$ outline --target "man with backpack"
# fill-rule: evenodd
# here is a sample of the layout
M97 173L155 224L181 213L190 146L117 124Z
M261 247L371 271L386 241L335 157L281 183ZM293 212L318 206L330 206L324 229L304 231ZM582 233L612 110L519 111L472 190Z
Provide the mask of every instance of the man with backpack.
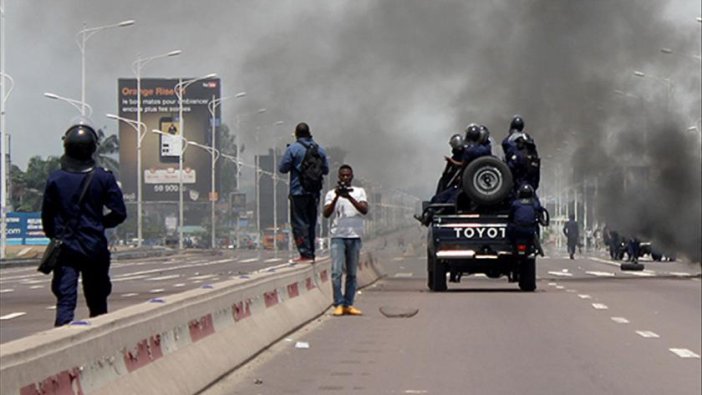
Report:
M288 146L279 165L278 170L282 173L290 173L290 190L289 194L291 222L294 240L300 256L293 262L313 262L315 258L315 247L317 216L320 196L323 185L323 176L329 173L327 157L325 150L313 141L308 125L303 122L297 125L295 129L296 142Z

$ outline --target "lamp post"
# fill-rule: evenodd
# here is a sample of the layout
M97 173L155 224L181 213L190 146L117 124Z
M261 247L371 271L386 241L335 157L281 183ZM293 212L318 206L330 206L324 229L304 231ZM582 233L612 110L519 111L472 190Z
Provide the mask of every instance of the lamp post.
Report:
M168 57L177 56L183 51L179 50L174 50L170 52L144 58L139 58L132 63L132 70L136 76L137 90L137 114L136 125L143 125L144 132L137 131L138 135L137 142L137 226L137 247L141 247L143 239L142 228L143 230L142 219L143 206L142 191L142 157L141 153L142 149L142 141L147 129L146 125L141 122L141 71L144 66L153 60ZM119 119L118 117L113 119Z
M211 204L212 239L212 248L215 248L215 205L216 201L215 196L216 191L215 186L215 163L217 159L219 155L219 151L215 149L216 145L216 109L225 100L230 98L226 97L216 98L213 94L212 100L208 102L208 107L211 117L211 146L208 150L211 154L211 161L212 165L211 174L211 194L210 198ZM238 98L242 98L246 96L246 92L239 92L233 97ZM237 188L238 186L238 175L237 177ZM217 154L217 158L215 156L215 151ZM238 172L238 165L237 167L237 174Z
M274 142L273 153L272 180L273 184L273 240L274 256L277 256L278 249L277 236L277 219L278 215L277 204L278 199L277 196L277 184L278 180L277 173L277 141ZM279 126L284 124L284 121L278 121L274 123L274 126Z
M14 85L13 79L5 73L5 44L5 24L4 1L0 0L0 157L1 170L0 181L0 233L0 258L4 260L6 256L7 228L6 222L7 206L7 180L6 175L8 170L6 161L7 151L7 136L5 128L5 102L12 88L6 93L6 86L5 79Z
M137 134L137 240L137 247L141 247L143 238L142 233L143 226L142 219L142 197L141 180L142 176L141 151L141 143L147 131L147 125L138 119L137 121L112 114L106 114L106 117L115 120L124 122L134 129Z
M212 147L211 147L194 142L188 140L187 144L195 146L203 149L211 153L211 194L210 198L211 206L211 248L214 249L216 245L216 237L215 214L215 207L216 199L213 198L216 192L215 187L215 165L220 155L220 151L214 148L214 143Z
M174 90L179 102L179 130L181 141L187 142L184 131L183 106L182 96L183 90L193 83L199 80L216 77L215 72L204 76L184 81L181 79L179 83L175 85ZM181 149L179 157L179 173L178 177L179 181L179 249L183 250L183 237L184 215L183 208L183 181L182 177L183 167L183 155L187 147L187 143L185 146L181 146Z
M91 28L87 28L85 22L83 25L83 29L76 34L76 42L81 52L81 102L85 104L85 52L87 40L99 31L101 31L113 28L126 27L133 25L136 22L133 20L127 20L113 24L100 26ZM81 110L81 115L85 115L84 105Z
M179 162L179 173L178 177L179 181L179 224L179 250L183 250L183 198L182 191L183 187L182 174L182 157L188 146L188 140L181 134L176 136L180 139ZM172 136L169 134L165 133L160 130L156 129L152 129L152 133L155 133L164 136Z
M88 113L87 117L91 116L93 111L91 106L86 103L82 101L77 100L68 98L51 93L46 92L48 93L44 93L44 96L50 99L58 100L63 101L71 105L78 110L81 114L85 116L85 110L87 107Z

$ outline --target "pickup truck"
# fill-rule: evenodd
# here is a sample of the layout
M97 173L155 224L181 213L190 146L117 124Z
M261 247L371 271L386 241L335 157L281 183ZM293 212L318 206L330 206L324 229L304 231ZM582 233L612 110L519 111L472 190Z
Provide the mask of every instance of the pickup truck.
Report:
M507 229L513 179L510 169L501 159L493 156L485 156L472 161L464 170L462 176L462 189L455 204L431 204L424 202L424 213L428 229L427 238L427 263L428 287L431 291L440 292L447 290L447 274L450 273L452 281L459 282L462 275L481 273L492 279L507 276L509 282L518 282L520 290L529 292L536 290L536 251L533 243L513 245L507 237ZM547 224L548 220L542 218L542 224Z

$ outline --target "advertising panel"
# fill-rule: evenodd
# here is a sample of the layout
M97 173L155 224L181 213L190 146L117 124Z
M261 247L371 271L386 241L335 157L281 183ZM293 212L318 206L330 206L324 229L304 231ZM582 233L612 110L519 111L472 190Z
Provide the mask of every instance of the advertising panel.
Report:
M40 212L9 212L7 215L7 245L44 245L48 244L48 240L43 231Z
M181 176L184 189L184 198L186 202L207 202L209 198L211 174L211 154L200 147L184 145L184 141L190 141L209 146L212 140L212 116L208 108L209 101L220 98L221 86L220 80L216 78L199 80L189 84L183 92L182 105L183 122L181 131L180 105L175 89L178 82L191 80L190 79L141 79L141 120L146 126L147 131L141 143L142 175L142 201L175 202L179 199L178 188ZM135 128L124 122L119 122L120 156L120 179L125 200L129 202L137 201L137 134ZM119 116L136 122L137 116L137 88L136 79L118 79L118 96ZM183 152L183 172L179 173L179 155ZM215 112L215 125L219 125L219 107ZM163 134L152 133L153 129L160 130Z

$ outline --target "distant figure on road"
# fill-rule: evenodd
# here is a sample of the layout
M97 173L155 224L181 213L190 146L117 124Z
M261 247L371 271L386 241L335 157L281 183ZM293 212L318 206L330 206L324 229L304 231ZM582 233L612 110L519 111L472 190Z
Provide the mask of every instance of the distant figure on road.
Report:
M296 142L288 146L279 165L278 171L282 173L290 173L290 189L289 193L291 222L294 240L300 256L292 262L314 262L315 256L315 247L317 216L320 196L323 183L323 176L328 174L329 170L326 152L323 148L313 141L308 125L303 122L297 125L295 129Z
M83 120L68 128L63 140L65 154L61 158L61 169L52 173L47 180L42 203L42 226L47 237L60 239L64 242L53 276L51 288L57 299L55 326L62 326L72 321L77 303L78 278L82 275L83 290L91 318L107 313L107 299L111 292L111 284L109 276L110 254L104 229L115 227L126 219L126 210L122 193L111 173L95 166L93 155L97 149L98 138L94 128ZM86 192L81 204L77 204L84 187Z
M567 239L567 246L570 259L574 259L575 249L577 247L579 239L579 230L577 220L576 222L574 214L569 214L569 221L564 225L563 232Z
M363 218L368 212L368 206L365 190L359 187L352 187L353 173L351 166L344 164L338 169L338 183L336 188L328 191L325 197L323 214L326 219L334 215L330 229L331 237L332 280L334 300L334 316L349 315L362 315L361 311L353 306L357 285L356 275L359 262L364 227ZM341 287L341 278L344 271L346 272L344 292Z

